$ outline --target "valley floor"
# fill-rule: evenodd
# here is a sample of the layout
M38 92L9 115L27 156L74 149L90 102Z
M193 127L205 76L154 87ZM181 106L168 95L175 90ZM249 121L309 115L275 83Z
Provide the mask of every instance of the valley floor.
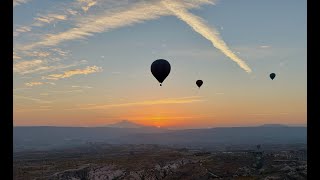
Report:
M271 151L267 152L259 151L249 151L209 152L209 151L181 148L173 148L155 145L94 145L90 146L70 149L46 151L33 151L14 153L13 175L15 180L22 180L35 179L42 180L46 179L53 180L63 179L70 180L92 180L115 179L147 179L152 180L163 179L167 180L172 179L204 179L263 179L267 180L276 179L307 179L307 170L306 151L297 150L283 151Z

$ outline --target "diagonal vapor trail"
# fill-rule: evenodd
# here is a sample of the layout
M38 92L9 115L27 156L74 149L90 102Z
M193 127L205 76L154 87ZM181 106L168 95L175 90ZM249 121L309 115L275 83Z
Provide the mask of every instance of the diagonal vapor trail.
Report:
M234 54L220 36L217 30L209 26L199 17L187 11L190 9L197 8L204 4L214 4L212 0L183 0L179 1L175 0L164 0L162 1L155 1L151 3L153 1L142 1L126 8L122 8L115 10L112 12L107 12L100 15L81 19L75 27L63 32L56 34L48 34L42 38L40 41L21 47L21 50L29 50L37 47L50 46L55 46L65 41L79 39L83 39L87 37L92 36L96 33L106 32L115 29L151 20L157 19L163 16L175 16L189 25L195 31L211 42L213 46L220 50L224 54L239 65L243 69L248 73L253 72L250 68L244 61Z
M188 12L185 8L181 7L179 3L172 1L163 1L163 5L169 10L174 13L177 17L186 23L191 27L198 33L210 41L213 45L215 47L228 57L235 62L243 69L248 73L251 73L252 71L248 65L241 59L231 51L227 45L222 39L219 35L218 31L213 28L210 29L201 18Z

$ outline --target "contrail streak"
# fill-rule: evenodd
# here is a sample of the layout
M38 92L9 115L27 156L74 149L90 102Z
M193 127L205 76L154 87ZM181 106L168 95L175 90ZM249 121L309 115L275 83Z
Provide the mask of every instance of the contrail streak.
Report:
M189 25L198 33L207 39L212 42L213 46L220 50L224 54L239 65L243 69L249 73L253 72L245 62L232 52L219 35L218 31L213 28L211 28L199 17L188 12L189 9L198 8L202 5L207 4L214 4L214 0L168 0L158 1L154 1L141 1L128 7L116 9L111 12L107 12L97 16L91 16L93 17L79 19L79 23L72 28L57 34L47 34L40 39L40 41L25 45L26 46L18 47L22 50L28 50L39 47L48 46L55 46L61 43L69 40L82 39L92 36L96 33L106 32L115 29L151 20L157 19L163 16L168 16L172 15L177 17Z
M248 65L241 59L231 51L224 41L219 37L219 35L218 31L213 28L210 29L201 18L188 12L186 9L179 4L175 2L171 1L163 1L163 4L180 19L186 23L190 26L198 33L207 39L212 42L213 46L220 50L223 53L232 60L237 63L240 67L246 71L246 72L251 73L252 71Z
M168 11L161 1L153 0L154 1L149 0L147 1L139 1L135 4L131 4L127 7L119 8L112 11L108 11L102 14L85 18L80 18L75 26L63 32L56 34L47 34L39 39L40 41L18 47L18 49L23 50L32 50L30 49L46 46L54 46L66 41L78 39L83 39L87 37L92 36L96 33L106 32L115 29L132 25L145 22L146 21L157 19L163 16L175 15L170 11ZM198 0L196 1L190 0L179 1L179 5L186 9L197 8L204 4L213 4L208 0Z

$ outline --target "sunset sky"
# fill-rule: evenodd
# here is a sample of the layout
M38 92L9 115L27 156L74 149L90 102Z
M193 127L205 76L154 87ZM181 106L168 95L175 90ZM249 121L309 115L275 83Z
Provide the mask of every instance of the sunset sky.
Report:
M14 5L13 10L13 60L14 126L99 126L126 120L146 125L174 128L202 128L224 126L249 126L269 124L307 125L307 0L267 0L263 1L249 0L176 0L70 0L13 0ZM155 59L167 59L171 65L171 72L161 87L150 71L150 66ZM194 83L201 78L204 83L200 89ZM276 78L272 81L268 75L273 72L277 74Z

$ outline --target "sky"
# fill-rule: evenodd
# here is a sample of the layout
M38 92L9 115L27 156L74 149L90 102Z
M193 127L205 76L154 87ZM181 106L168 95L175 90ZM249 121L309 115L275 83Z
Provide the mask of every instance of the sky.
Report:
M198 128L240 126L252 126L268 124L307 125L307 0L270 0L266 1L246 0L169 0L73 0L69 1L57 0L13 0L13 113L13 122L15 126L102 126L124 120L147 125L170 128ZM171 71L161 87L150 71L151 63L158 59L165 59L171 64ZM195 85L198 78L204 82L200 89ZM274 81L269 78L269 73L277 73Z

